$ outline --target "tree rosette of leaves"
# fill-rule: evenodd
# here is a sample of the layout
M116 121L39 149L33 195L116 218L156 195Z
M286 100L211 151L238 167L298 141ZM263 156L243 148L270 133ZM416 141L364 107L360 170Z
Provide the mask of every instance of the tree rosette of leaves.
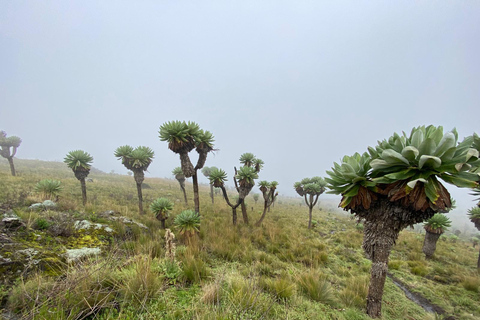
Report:
M346 210L368 210L373 202L381 195L386 196L390 201L415 211L426 212L428 208L435 212L449 209L452 205L449 193L438 179L460 187L474 188L479 185L480 175L472 171L477 169L479 164L478 136L474 135L466 138L461 142L457 143L458 135L455 129L443 135L443 127L421 126L412 129L410 136L395 134L387 140L379 141L375 148L369 147L367 153L344 157L341 164L334 163L332 170L327 172L330 177L326 179L329 184L330 193L343 195L340 206Z
M296 191L300 196L311 195L315 196L317 195L321 195L324 191L325 193L327 183L326 182L323 178L319 177L315 177L311 178L305 178L299 182L294 183L294 187Z
M448 217L443 214L439 213L438 213L433 216L433 217L429 219L425 222L424 227L426 231L431 233L440 234L444 233L447 229L447 228L451 226L451 221Z
M214 187L220 188L224 187L224 184L227 179L227 175L225 171L216 167L211 170L208 178L209 178L211 185L212 183Z
M162 223L162 228L165 228L165 220L168 219L168 212L172 210L174 205L169 199L165 198L158 198L153 202L151 203L150 207L150 211L152 211L155 215L157 220L161 221Z
M197 123L189 121L190 122L180 121L171 121L163 124L159 130L159 137L161 141L167 141L169 149L180 155L182 170L186 177L189 178L195 174L195 169L202 169L205 163L208 153L213 151L214 136L211 132L202 130ZM194 149L196 149L199 156L196 166L194 167L190 160L188 153Z
M237 179L239 186L239 195L241 198L245 198L251 190L255 184L254 180L258 178L258 174L255 168L247 166L243 166L239 168L235 177Z

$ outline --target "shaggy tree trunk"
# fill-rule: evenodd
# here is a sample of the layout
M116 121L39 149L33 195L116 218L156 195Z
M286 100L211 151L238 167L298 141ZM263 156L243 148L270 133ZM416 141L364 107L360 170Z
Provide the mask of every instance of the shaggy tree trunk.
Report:
M12 176L16 176L16 172L14 166L13 160L13 156L11 157L9 157L7 158L10 166Z
M188 202L186 192L185 186L184 184L182 185L183 184L180 185L182 192L183 190L184 200L186 205L188 205Z
M309 194L309 201L307 201L307 193L304 194L305 201L309 208L309 218L308 229L311 229L312 223L312 212L313 208L316 204L318 200L319 195L316 195L316 197L314 201L314 196L313 194Z
M194 198L195 212L197 212L200 216L200 212L199 205L200 207L199 200L199 194L198 183L197 170L195 170L195 172L193 176L192 175L193 184Z
M87 202L87 198L86 187L85 178L81 178L80 180L82 193L82 200L83 206L85 206Z
M427 259L430 259L433 255L436 249L436 245L438 240L441 235L441 233L434 233L427 231L424 240L422 252L425 254Z
M186 178L192 177L195 173L196 173L192 163L191 163L188 153L180 153L180 158L182 171Z
M143 170L134 170L134 178L136 182L137 188L138 197L139 205L139 212L140 214L144 214L143 207L143 199L142 188L142 184L144 180L144 174Z
M367 298L367 314L373 318L381 317L381 309L382 299L388 266L388 260L391 249L400 232L390 226L372 221L365 221L364 248L372 262L370 283Z
M242 214L243 220L244 223L248 225L249 224L249 220L247 210L245 203L246 202L242 202L241 207Z
M140 214L144 214L143 209L143 198L141 184L138 183L136 184L137 186L138 199L139 205L139 212Z
M214 191L213 186L214 185L210 184L210 193L212 204L214 204Z
M358 216L365 219L363 247L367 257L372 261L371 276L367 299L367 313L370 317L375 318L381 317L381 306L383 293L388 266L388 260L391 249L397 239L399 232L408 226L425 221L433 216L435 212L429 208L423 212L410 209L391 202L385 196L379 196L378 200L372 203L370 208L366 209L360 206L351 210Z
M480 271L480 251L479 253L479 257L477 261L477 269L479 269Z
M85 207L87 200L86 186L85 179L88 175L89 173L89 169L79 168L78 167L76 171L74 171L74 173L75 177L79 180L81 184L82 196L82 202Z
M166 228L166 219L167 219L164 214L163 212L160 212L156 215L156 219L160 221L161 223L161 228L164 229Z
M232 208L232 219L233 225L237 225L237 218L236 207L234 208Z
M175 177L179 183L181 189L183 193L184 197L185 204L188 205L188 202L185 187L185 180L186 180L184 175L182 174L177 174Z
M238 204L233 205L229 200L228 195L224 186L219 186L221 189L223 193L224 198L227 203L232 209L232 215L233 225L236 225L237 223L237 216L236 209L242 202L243 204L243 199L241 198L240 197L237 203Z

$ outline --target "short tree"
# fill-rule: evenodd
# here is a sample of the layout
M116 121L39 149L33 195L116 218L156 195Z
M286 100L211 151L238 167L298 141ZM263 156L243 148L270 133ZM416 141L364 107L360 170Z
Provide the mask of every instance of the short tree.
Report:
M139 205L139 213L144 215L143 207L143 203L142 184L144 180L144 173L148 168L148 167L153 160L154 154L153 150L148 147L140 146L134 149L128 145L118 147L113 154L120 160L122 160L122 164L129 170L133 172L135 181L137 186L137 190Z
M479 176L468 171L474 166L478 166L478 150L472 148L474 140L479 138L472 136L465 138L461 143L457 143L458 135L455 130L444 134L442 127L422 126L413 129L408 137L405 133L401 136L396 133L387 140L379 141L375 148L368 147L369 153L359 154L344 157L341 164L334 163L333 171L327 171L331 178L327 179L331 193L343 195L339 206L365 220L363 247L368 258L372 259L371 277L367 299L367 313L372 317L380 317L383 292L388 265L388 259L391 249L401 230L408 226L428 220L436 213L444 211L451 207L450 195L439 179L457 186L472 188L478 185Z
M85 180L89 173L91 168L91 164L93 161L93 157L88 153L82 150L75 150L69 152L64 159L64 161L67 165L73 171L76 178L80 181L81 185L83 205L85 206L87 201L86 185Z
M256 193L254 195L253 193L253 198L255 202L255 205L259 199L259 195L260 194Z
M447 228L451 226L451 220L443 214L438 213L426 221L424 225L424 229L426 230L426 234L424 240L422 252L426 255L427 260L432 257L436 249L436 245L439 238L447 229Z
M208 153L214 150L213 147L214 137L211 132L202 130L195 122L175 121L164 123L159 130L159 140L168 142L168 148L175 153L179 154L181 163L182 170L186 178L192 177L193 183L195 210L198 214L200 211L200 207L197 170L204 168ZM189 157L188 153L193 150L194 148L198 154L198 158L197 163L194 167Z
M327 184L323 178L319 177L315 177L311 178L305 178L299 182L296 182L294 185L295 190L300 196L304 197L305 202L309 208L309 216L308 229L311 229L312 225L312 211L317 202L320 195L325 192L325 188Z
M22 141L20 137L14 136L7 137L7 135L5 131L0 131L0 155L8 160L10 167L12 176L16 176L16 173L13 161L13 157L16 155L17 149L20 145Z
M185 181L186 179L181 168L182 167L177 167L172 170L172 173L175 177L179 184L184 196L185 205L188 205L188 201L186 193L185 185Z
M165 198L159 198L150 204L150 211L152 211L155 215L156 219L160 221L161 223L162 229L166 229L166 223L165 223L168 218L168 213L172 210L174 205L169 199Z
M278 193L275 192L278 185L278 182L274 181L270 182L264 180L258 182L259 188L262 193L264 201L264 207L263 212L260 218L256 223L255 226L260 226L264 219L266 215L267 210L273 203Z

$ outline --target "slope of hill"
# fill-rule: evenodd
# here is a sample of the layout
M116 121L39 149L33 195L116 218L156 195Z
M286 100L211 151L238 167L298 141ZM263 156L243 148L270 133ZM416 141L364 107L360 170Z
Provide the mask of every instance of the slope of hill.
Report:
M338 215L327 204L314 210L315 227L307 230L308 209L298 199L280 198L268 214L261 227L242 225L232 226L230 209L219 194L211 204L208 186L201 186L201 230L195 242L187 245L173 224L173 219L182 211L193 207L192 186L187 183L189 204L185 205L177 181L152 178L145 179L144 198L146 208L157 197L167 197L176 204L166 225L176 234L176 257L173 262L165 257L165 232L151 212L139 217L134 177L109 174L92 170L87 186L88 204L82 207L80 185L70 170L62 163L15 159L18 177L11 177L7 161L0 162L0 214L11 210L23 219L26 229L22 231L25 245L50 245L62 255L74 240L86 236L73 233L63 238L52 231L60 216L78 220L86 220L111 226L116 232L110 237L96 234L89 236L90 241L75 241L77 247L102 247L103 254L73 262L60 261L52 268L31 267L18 274L16 282L0 283L0 298L4 314L10 317L44 319L368 319L364 311L369 278L370 261L365 258L361 248L362 226L346 215ZM434 259L426 260L422 252L423 234L406 229L401 234L392 252L389 265L390 273L415 292L425 297L457 319L479 319L480 279L476 269L477 249L470 243L446 237L438 243ZM383 319L435 319L435 315L426 311L406 297L403 291L387 279L383 304ZM34 191L35 183L46 178L60 180L63 186L56 211L30 212L27 207L41 198ZM131 228L105 218L104 211L111 211L142 223L149 229ZM248 212L253 222L260 217L263 203L256 203L250 195L247 199ZM51 223L39 228L38 221L43 219ZM9 230L1 232L12 237Z

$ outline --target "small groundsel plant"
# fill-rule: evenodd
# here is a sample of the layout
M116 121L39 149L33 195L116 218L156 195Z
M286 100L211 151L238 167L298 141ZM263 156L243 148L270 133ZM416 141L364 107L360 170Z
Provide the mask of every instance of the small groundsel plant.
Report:
M43 200L48 200L46 199L52 200L56 199L60 192L63 188L60 181L48 179L46 179L39 181L35 186L34 191L42 195Z
M186 244L192 244L196 236L200 230L200 218L199 214L192 210L183 210L179 215L175 217L174 223L176 228L177 228L179 233L183 236Z
M155 215L156 219L160 221L162 225L162 229L165 229L166 225L165 221L168 219L168 214L173 208L174 204L169 199L165 198L158 198L150 205L150 209Z

